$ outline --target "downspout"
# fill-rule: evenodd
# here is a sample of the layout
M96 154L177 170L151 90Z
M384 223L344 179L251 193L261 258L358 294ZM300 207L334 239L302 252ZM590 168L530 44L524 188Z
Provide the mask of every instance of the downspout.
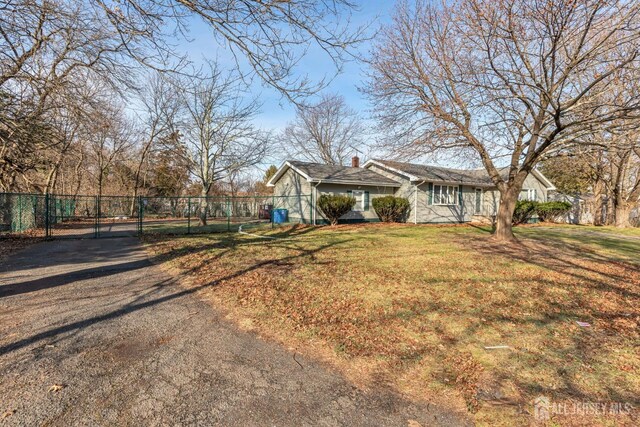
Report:
M414 224L418 225L417 224L417 214L418 200L418 196L419 186L424 184L427 180L423 180L420 184L415 184L414 203Z
M317 208L316 210L317 202L317 186L321 184L323 180L319 180L317 184L313 186L312 203L312 207L311 205L312 210L313 226L317 225Z

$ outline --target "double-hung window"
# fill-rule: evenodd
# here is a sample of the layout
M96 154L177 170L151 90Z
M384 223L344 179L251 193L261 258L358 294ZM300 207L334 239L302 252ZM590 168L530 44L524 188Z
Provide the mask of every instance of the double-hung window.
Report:
M369 192L361 190L351 190L346 193L355 198L356 202L352 210L358 212L365 211L369 211Z
M536 189L522 189L519 196L519 200L537 201L537 193Z
M352 190L352 195L355 199L356 200L356 204L354 206L353 211L363 211L364 192L359 190Z
M438 185L433 185L433 204L438 205L458 205L458 186Z

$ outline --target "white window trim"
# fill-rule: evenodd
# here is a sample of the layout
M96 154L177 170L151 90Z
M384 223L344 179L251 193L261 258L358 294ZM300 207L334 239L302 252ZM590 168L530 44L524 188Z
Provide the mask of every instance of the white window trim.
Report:
M526 191L527 193L525 198L520 198L519 196L519 200L536 201L537 201L537 191L536 189L528 188L523 188L520 193L522 196L522 192Z
M351 190L352 198L353 196L356 200L356 204L352 210L354 212L364 212L364 204L365 190L357 190L353 189L355 190ZM355 194L356 193L361 193L360 199L358 203L358 199Z
M438 206L455 206L459 205L459 187L454 185L449 185L433 184L433 205ZM454 199L454 203L445 203L435 202L441 198L439 196L442 195L442 189L447 187L447 196L449 193L449 189L453 189ZM436 187L440 187L440 193L436 198Z
M473 200L474 208L474 214L477 215L482 215L484 210L483 208L484 206L484 190L481 188L477 188L477 186L474 190L474 202ZM478 192L480 195L480 205L478 210L477 199L477 198Z

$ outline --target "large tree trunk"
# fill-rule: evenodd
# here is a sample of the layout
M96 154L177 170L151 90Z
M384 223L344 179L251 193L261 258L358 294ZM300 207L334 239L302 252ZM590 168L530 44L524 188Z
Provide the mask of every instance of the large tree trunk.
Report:
M614 225L616 221L615 214L617 209L616 207L615 196L614 192L609 192L606 206L605 225Z
M516 241L512 228L513 226L513 216L519 192L514 190L514 186L501 194L493 238L498 241L505 242L512 242Z
M604 185L601 180L597 180L594 186L594 204L593 221L593 225L598 226L604 225L603 217L604 203L603 197L604 189Z
M630 206L626 203L623 202L622 204L616 206L615 215L615 226L619 228L624 228L631 227L630 216Z

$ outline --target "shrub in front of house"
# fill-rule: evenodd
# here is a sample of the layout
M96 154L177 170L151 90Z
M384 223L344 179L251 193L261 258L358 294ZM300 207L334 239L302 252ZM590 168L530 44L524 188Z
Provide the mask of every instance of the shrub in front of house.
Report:
M384 222L405 222L410 206L409 200L405 198L392 196L387 196L379 197L372 199L372 205L380 220Z
M544 222L554 222L558 220L561 216L567 214L571 210L572 204L568 202L564 201L549 201L551 202L540 203L537 208L536 212L540 220Z
M518 225L528 223L533 216L537 213L537 209L539 205L539 202L526 200L517 200L512 221L514 225Z
M340 217L352 210L356 203L356 199L353 197L345 195L321 195L318 200L318 206L325 216L330 222L332 226L337 225Z

